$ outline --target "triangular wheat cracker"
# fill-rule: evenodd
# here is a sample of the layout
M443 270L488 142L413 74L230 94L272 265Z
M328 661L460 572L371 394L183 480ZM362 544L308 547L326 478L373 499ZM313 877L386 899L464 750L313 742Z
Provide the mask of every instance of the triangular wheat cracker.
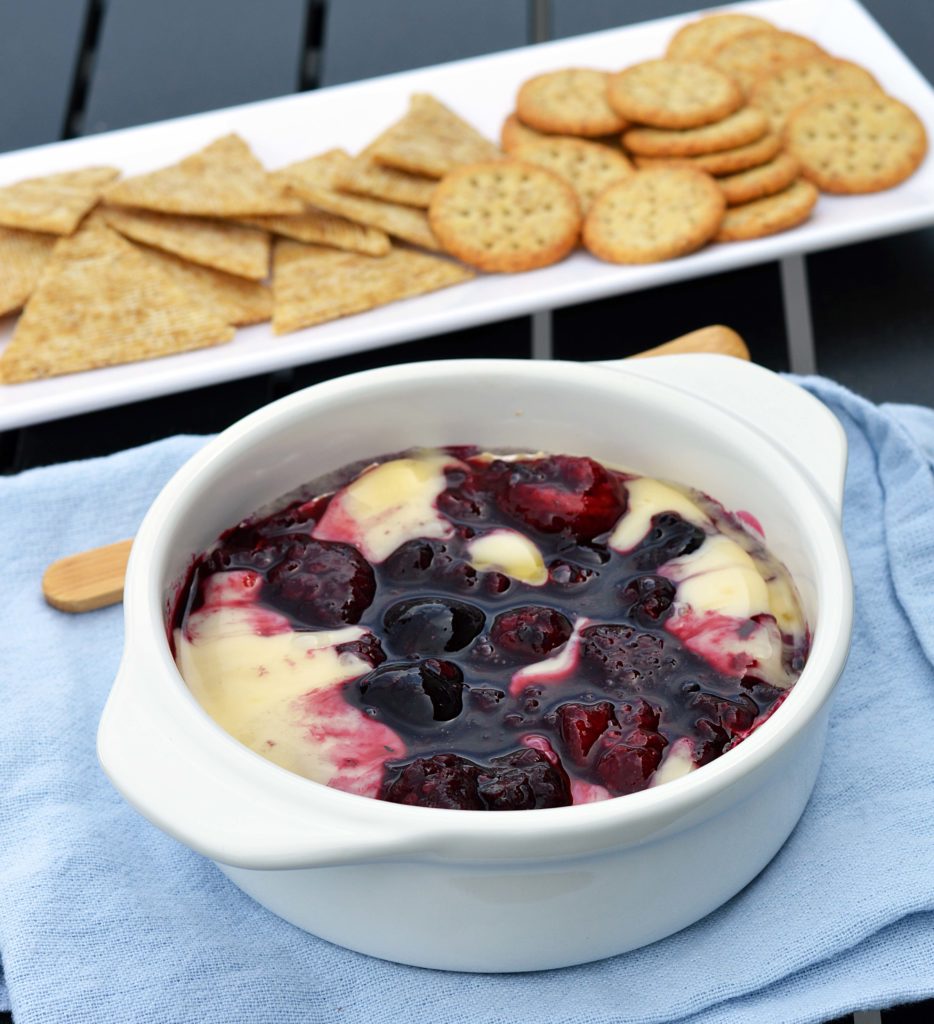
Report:
M152 261L194 300L204 305L227 323L233 325L245 325L270 320L272 313L272 292L267 285L195 264L159 250L140 247L139 251L148 259Z
M271 244L268 233L221 221L156 213L149 211L109 207L102 211L108 225L129 239L147 244L201 265L253 280L260 280L268 276Z
M340 193L335 186L338 176L345 172L351 160L346 151L334 149L309 159L291 164L275 172L274 177L285 184L299 196L316 207L360 223L378 228L390 235L438 252L440 248L431 230L425 212L411 207Z
M241 222L293 240L376 256L386 255L391 247L389 237L384 231L354 222L338 215L306 207L304 213L293 216L242 218Z
M5 228L0 228L0 315L19 309L32 293L50 256L56 240L52 235Z
M379 164L373 158L372 154L375 146L379 144L381 137L355 157L336 178L336 187L343 191L385 201L427 209L437 184L435 179Z
M430 94L412 94L408 113L387 130L370 148L373 159L382 164L412 173L440 178L457 166L503 158L503 154L496 146Z
M18 323L12 339L0 358L0 377L6 384L161 356L229 341L234 335L233 328L188 295L130 244L94 216L72 237L59 241L37 287Z
M174 165L118 182L105 193L106 202L164 212L200 216L229 217L301 213L304 206L272 182L263 167L242 138L232 133L223 137Z
M273 292L274 296L273 329L277 335L367 310L396 301L436 290L468 280L475 276L471 270L451 261L404 248L394 248L388 255L376 258L281 240L276 244L274 259Z
M118 169L107 167L91 167L21 181L0 189L0 225L34 231L48 232L57 235L69 235L74 232L83 218L97 203L105 186L119 176Z

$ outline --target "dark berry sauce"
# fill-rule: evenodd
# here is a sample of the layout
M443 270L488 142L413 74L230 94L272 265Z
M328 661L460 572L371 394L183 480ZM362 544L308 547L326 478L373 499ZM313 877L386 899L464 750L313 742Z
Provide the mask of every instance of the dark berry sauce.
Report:
M436 509L455 526L452 537L408 540L375 566L350 544L314 539L310 535L328 507L329 495L294 503L270 516L246 522L227 532L211 552L197 560L176 605L174 628L185 629L185 618L202 606L204 582L215 573L247 569L261 580L259 604L284 614L297 632L357 625L371 633L342 647L369 663L371 670L341 686L344 701L393 730L405 744L405 757L386 762L379 798L400 803L479 810L544 808L635 792L649 786L666 753L678 741L697 767L736 745L782 701L786 691L755 677L755 665L731 676L718 671L665 628L675 608L676 585L658 570L671 560L698 550L708 534L673 511L656 514L644 539L626 554L608 546L610 531L627 509L627 477L586 458L559 456L483 460L471 448L448 449L461 463L449 469ZM541 585L526 584L495 570L481 571L469 563L468 543L482 533L503 528L520 531L534 542L544 559L548 579ZM786 664L799 672L806 651L785 636ZM566 655L549 676L539 665Z

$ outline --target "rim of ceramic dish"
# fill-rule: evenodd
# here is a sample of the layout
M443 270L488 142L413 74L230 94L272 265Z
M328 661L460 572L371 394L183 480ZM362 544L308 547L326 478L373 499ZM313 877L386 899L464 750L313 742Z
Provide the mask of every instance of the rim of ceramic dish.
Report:
M394 836L398 852L447 855L547 856L547 848L529 851L529 840L543 842L572 830L583 836L614 835L626 828L636 834L655 819L669 821L717 795L765 763L808 724L826 702L843 668L849 644L852 604L849 568L836 514L804 470L775 446L763 475L780 478L813 542L820 619L803 673L780 707L742 743L708 765L663 785L606 801L556 808L486 814L396 804L343 792L297 775L266 760L226 733L197 703L177 669L167 642L161 567L172 554L172 523L225 464L242 458L252 443L283 430L287 424L313 416L330 401L348 402L371 387L426 385L466 374L520 375L525 380L554 380L623 392L632 385L663 403L667 400L702 408L709 429L747 450L771 441L717 405L666 384L578 363L486 359L437 361L375 369L328 381L276 401L240 420L210 442L177 472L154 502L139 531L128 569L125 596L126 658L132 664L145 664L146 683L172 716L180 715L216 751L226 744L224 765L277 791L283 798L368 831L372 838ZM268 866L299 866L304 858L293 850L283 863L272 857ZM231 851L213 850L213 859L238 863ZM314 860L314 834L309 834L308 860ZM172 831L171 814L156 822Z

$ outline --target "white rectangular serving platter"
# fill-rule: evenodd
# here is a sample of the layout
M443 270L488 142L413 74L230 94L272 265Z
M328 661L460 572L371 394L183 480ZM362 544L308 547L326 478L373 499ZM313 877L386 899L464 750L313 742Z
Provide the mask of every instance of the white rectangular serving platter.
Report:
M627 267L605 264L581 251L553 267L515 275L487 275L462 285L280 337L274 336L268 323L239 329L233 342L216 348L16 385L0 385L0 430L10 429L549 309L593 300L906 231L934 223L934 161L929 157L916 174L898 187L872 196L821 197L811 220L796 229L759 240L709 246L692 255L664 263ZM434 94L494 140L522 82L533 74L565 66L589 66L612 70L661 55L672 33L695 13L281 98L0 155L0 184L91 164L112 164L131 175L170 164L225 133L239 132L270 170L337 145L355 153L406 110L409 94L425 90ZM934 90L856 0L762 0L723 8L760 14L784 28L811 36L831 53L866 65L889 93L912 106L934 138ZM16 317L0 318L0 346L10 338Z

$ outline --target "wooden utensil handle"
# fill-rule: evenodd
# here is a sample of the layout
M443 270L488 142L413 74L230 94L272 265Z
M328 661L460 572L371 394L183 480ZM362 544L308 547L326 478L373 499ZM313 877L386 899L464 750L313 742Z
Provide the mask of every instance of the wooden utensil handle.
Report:
M59 610L72 613L86 612L118 603L122 600L125 571L133 540L126 540L66 557L51 564L43 576L42 587L46 601ZM722 354L749 360L750 354L742 338L730 328L720 325L713 325L700 329L631 357L637 358L685 353L707 353Z

